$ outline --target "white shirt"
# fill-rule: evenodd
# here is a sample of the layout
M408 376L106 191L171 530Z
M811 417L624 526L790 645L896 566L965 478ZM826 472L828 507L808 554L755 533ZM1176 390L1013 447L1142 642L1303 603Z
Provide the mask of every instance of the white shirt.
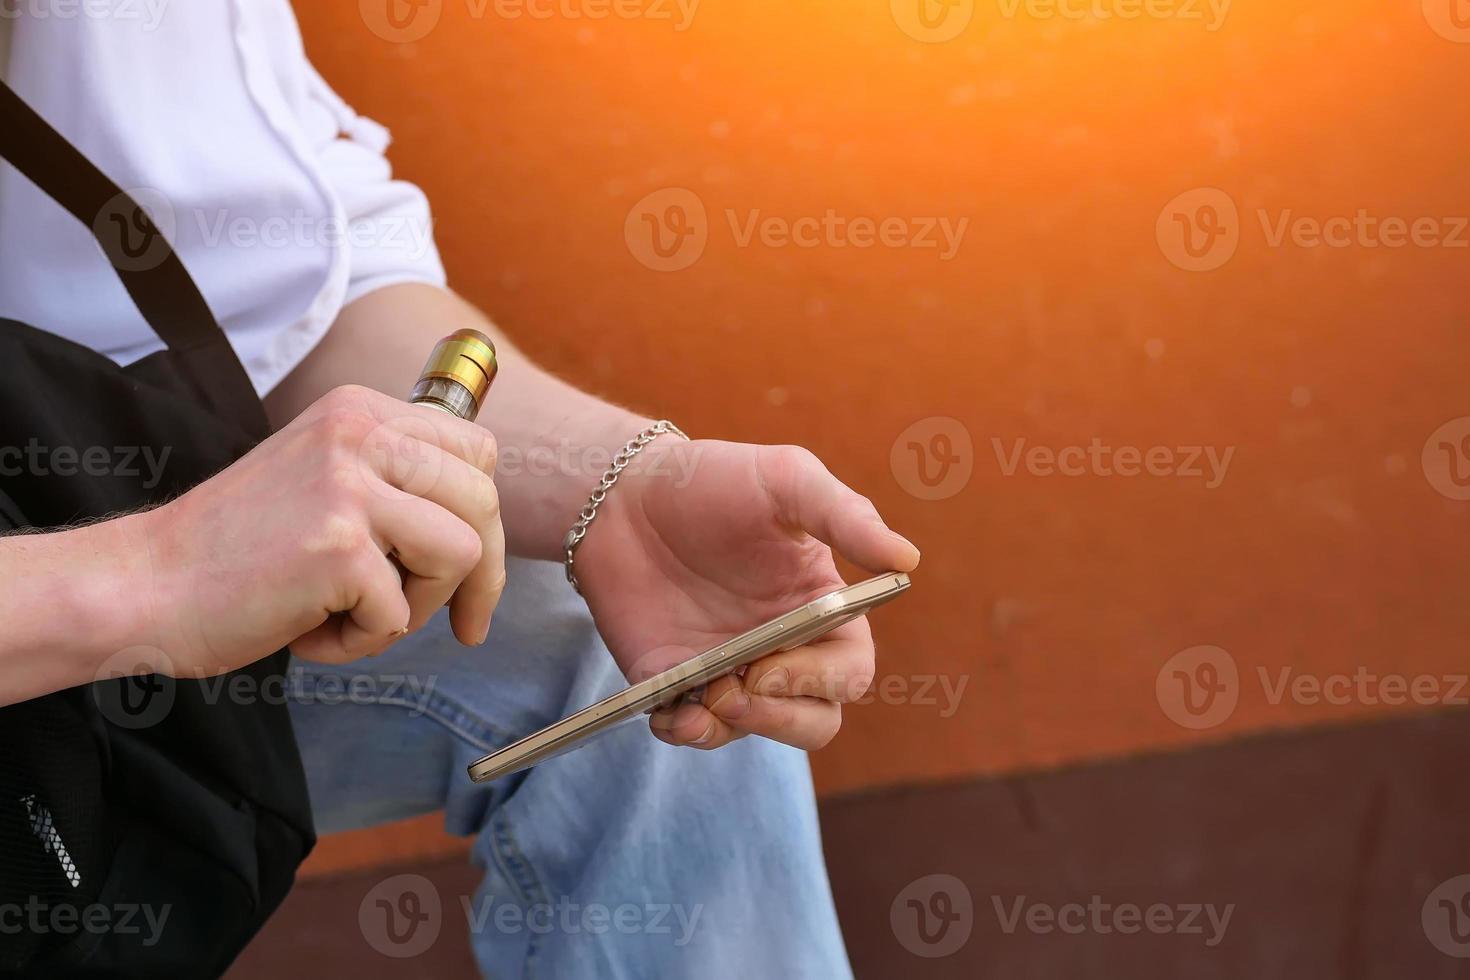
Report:
M189 269L261 394L271 390L320 340L344 305L373 290L404 281L444 285L427 202L417 187L394 179L383 155L389 140L386 130L350 109L310 67L288 0L187 0L183 2L107 4L112 16L91 15L97 4L39 7L0 3L0 49L11 32L6 83L152 214ZM126 364L161 348L87 230L8 165L0 165L0 315L63 335Z

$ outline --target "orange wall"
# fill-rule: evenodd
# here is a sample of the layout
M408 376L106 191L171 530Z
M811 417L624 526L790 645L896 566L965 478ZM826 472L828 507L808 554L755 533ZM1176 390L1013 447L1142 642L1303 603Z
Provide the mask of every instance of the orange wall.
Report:
M1045 766L1400 708L1269 703L1255 671L1446 673L1467 670L1466 504L1436 491L1420 462L1427 437L1444 421L1470 414L1470 249L1271 246L1257 215L1469 216L1470 47L1436 34L1417 0L1237 0L1217 32L1196 21L1006 18L1001 0L980 3L956 39L929 45L908 38L880 0L789 3L704 0L686 31L658 19L476 16L477 0L442 0L440 23L417 43L392 43L364 26L379 0L361 4L299 4L311 56L350 102L395 130L394 163L432 195L451 280L548 365L591 388L679 420L696 434L809 445L919 543L926 555L914 594L875 617L883 673L912 684L929 674L968 684L953 718L929 704L875 704L852 712L840 741L814 759L821 788L835 790ZM1226 479L1214 490L1191 478L1005 475L991 442L1084 446L1095 437L1113 446L1234 446ZM969 218L959 254L944 262L934 249L740 246L725 211L738 214ZM1159 706L1155 678L1170 655L1202 643L1227 649L1240 670L1239 707L1218 726L1196 731L1175 724ZM658 273L639 263L624 236L634 202L666 186L692 189L707 210L707 250L689 269ZM1205 185L1225 190L1238 209L1238 252L1214 272L1183 271L1160 210L1180 193ZM934 416L957 418L972 441L970 483L947 500L919 500L906 438L889 460L900 432Z

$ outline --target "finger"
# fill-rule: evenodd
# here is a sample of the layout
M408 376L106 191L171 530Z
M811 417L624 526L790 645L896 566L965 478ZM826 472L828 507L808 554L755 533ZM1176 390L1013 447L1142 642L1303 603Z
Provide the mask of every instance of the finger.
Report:
M860 699L871 686L876 669L874 644L866 617L860 617L810 643L794 649L773 654L756 661L747 668L744 678L744 688L751 693L771 697L813 697L841 703L852 703Z
M397 438L396 457L426 463L423 469L386 466L381 472L383 479L398 490L418 496L447 510L474 529L480 540L477 560L451 591L451 624L458 639L467 646L484 643L492 616L505 586L505 542L498 491L489 473L406 432Z
M707 749L719 748L747 734L759 735L807 750L821 749L832 740L841 725L841 706L835 702L806 697L768 697L747 693L737 675L730 675L709 685L701 702L684 702L672 708L654 712L650 725L658 737L671 744Z
M749 706L736 718L729 718L727 712L716 706L713 712L715 717L735 731L761 736L812 752L824 747L834 738L841 726L842 706L834 701L807 697L770 697L748 693Z
M344 663L381 651L406 634L411 615L410 604L401 587L398 573L386 555L366 547L350 579L351 591L344 595L339 609L329 610L325 621L290 644L291 652L302 659L326 663ZM346 615L330 615L339 612Z
M848 560L870 571L911 571L919 564L920 553L914 545L887 527L871 502L842 483L811 452L793 447L763 447L761 463L767 486L778 514L784 523L798 528L828 545Z
M487 474L493 474L496 462L497 448L493 434L485 427L430 407L410 404L377 392L366 392L369 410L385 427L419 438L436 446Z
M708 750L722 747L743 736L721 719L712 714L704 705L696 701L685 700L672 707L659 709L650 715L650 729L655 736L670 744Z
M479 527L481 541L480 560L453 595L450 607L451 626L457 638L466 645L477 646L485 642L493 615L503 594L507 581L505 558L505 537L497 501L495 517Z
M412 609L408 627L411 632L419 629L441 608L445 605L482 561L482 540L478 531L448 509L432 501L401 492L394 497L376 496L368 514L381 549L394 555L406 573L401 589Z

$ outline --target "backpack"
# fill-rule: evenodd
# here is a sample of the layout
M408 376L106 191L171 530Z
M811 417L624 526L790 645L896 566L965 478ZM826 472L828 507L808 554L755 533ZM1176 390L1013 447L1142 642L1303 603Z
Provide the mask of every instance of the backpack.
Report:
M0 977L211 977L221 975L286 895L315 840L305 778L284 698L279 696L289 654L283 650L229 676L200 680L155 675L115 677L0 708ZM90 229L165 349L127 366L39 328L0 318L0 448L45 453L50 463L0 467L0 534L59 528L165 502L229 465L270 433L266 414L244 370L187 271L146 212L0 81L0 155ZM80 462L89 452L109 459L105 476Z

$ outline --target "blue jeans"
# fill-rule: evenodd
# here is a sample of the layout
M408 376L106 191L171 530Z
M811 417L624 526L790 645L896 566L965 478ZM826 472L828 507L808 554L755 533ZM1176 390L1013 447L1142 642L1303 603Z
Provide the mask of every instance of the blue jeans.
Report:
M379 658L338 668L297 663L292 710L320 833L360 828L444 809L449 832L474 836L473 860L485 873L475 896L403 895L429 882L384 883L399 894L365 898L360 918L366 939L388 955L411 955L414 947L387 948L408 933L391 929L397 911L406 922L438 915L466 914L480 971L498 978L790 977L835 980L851 976L825 871L809 769L804 752L754 737L710 753L665 745L640 725L627 725L573 753L490 784L472 785L465 773L468 763L626 685L585 610L555 564L511 560L508 586L483 649L466 649L453 640L444 614ZM375 919L374 901L381 905L387 926Z

